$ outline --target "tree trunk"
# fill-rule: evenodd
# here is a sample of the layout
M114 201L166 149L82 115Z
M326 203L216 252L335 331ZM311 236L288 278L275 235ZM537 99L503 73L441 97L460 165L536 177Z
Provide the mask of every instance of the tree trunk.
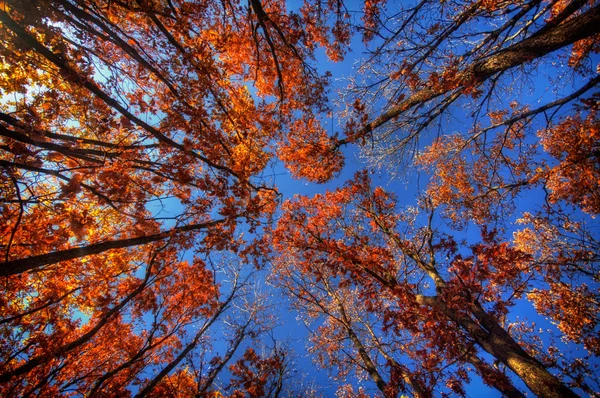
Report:
M19 274L28 271L47 265L100 253L110 250L115 249L137 246L169 238L174 232L175 234L195 230L205 229L225 221L222 219L204 223L178 227L162 233L138 237L108 241L75 248L67 249L21 259L0 263L0 276L7 276Z
M526 63L569 45L577 41L600 33L600 6L597 5L583 14L572 18L560 24L547 26L528 38L469 66L457 77L460 82L458 87L463 87L475 84L476 85L496 74ZM430 88L423 88L407 98L393 106L386 112L365 125L357 133L338 142L338 146L353 142L364 137L377 128L412 108L452 91L451 89L443 90L434 90Z
M488 363L480 359L477 355L470 353L465 355L465 360L473 365L481 376L486 382L486 376L490 376L492 379L491 385L503 394L506 398L525 398L525 395L520 390L519 391L505 374L489 365Z
M335 295L330 292L327 292L332 296L336 303L340 312L342 324L346 330L351 341L356 350L357 350L360 357L363 362L364 367L381 392L388 398L387 389L388 385L381 376L376 366L372 361L364 346L352 328L351 323L342 304Z
M470 335L481 348L511 369L528 387L537 396L547 398L574 398L579 396L548 371L544 365L524 351L518 343L477 303L472 304L471 312L479 323L474 321L471 317L453 310L437 297L429 296L416 296L419 304L435 307L460 326Z

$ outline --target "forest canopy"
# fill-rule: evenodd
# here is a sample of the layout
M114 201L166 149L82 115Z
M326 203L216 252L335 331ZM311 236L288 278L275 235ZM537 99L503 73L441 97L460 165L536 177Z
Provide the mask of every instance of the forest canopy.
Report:
M466 396L476 391L511 397L574 397L600 394L600 225L597 218L600 208L600 6L594 1L404 0L343 1L222 0L5 0L0 2L0 302L0 396L294 397L336 395L341 397ZM300 355L280 330L307 330ZM304 372L298 361L306 354L315 365ZM340 77L326 69L350 61ZM327 386L316 381L316 368L327 374Z

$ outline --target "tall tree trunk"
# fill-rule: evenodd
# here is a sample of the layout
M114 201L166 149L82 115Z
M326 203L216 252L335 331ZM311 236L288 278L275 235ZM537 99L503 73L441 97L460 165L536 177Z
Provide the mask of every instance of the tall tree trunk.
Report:
M482 360L476 355L472 353L466 353L465 360L473 365L485 381L488 375L492 380L490 384L508 398L525 398L525 395L518 389L514 385L505 374L489 365L488 363Z
M460 326L469 334L481 348L511 369L528 387L537 396L547 398L574 398L579 396L548 371L544 365L524 351L522 347L477 303L472 304L471 312L477 321L448 307L439 297L427 296L417 296L417 302L424 305L435 307Z
M62 250L49 253L11 261L0 263L0 276L7 276L19 274L28 271L44 266L104 252L110 250L130 247L142 245L169 238L173 234L177 234L189 231L205 229L218 224L225 220L221 219L204 223L176 227L162 233L132 238L114 240L92 244L85 246Z

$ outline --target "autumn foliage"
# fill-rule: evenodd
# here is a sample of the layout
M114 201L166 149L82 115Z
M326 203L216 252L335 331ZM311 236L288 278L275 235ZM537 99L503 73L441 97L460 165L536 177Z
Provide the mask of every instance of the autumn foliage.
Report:
M262 262L259 242L241 237L241 230L252 233L271 217L279 201L275 186L261 175L277 151L271 144L289 140L285 132L325 106L325 80L307 62L315 50L313 36L319 36L322 47L331 44L331 55L340 57L344 41L340 27L334 32L323 15L313 15L308 3L300 13L286 13L283 2L250 2L248 7L230 2L119 2L115 1L4 1L0 11L2 108L0 113L2 209L1 213L2 337L1 395L8 396L43 395L143 395L187 383L202 393L214 390L216 375L206 368L226 369L236 350L210 363L210 338L216 338L234 347L267 329L266 317L257 315L249 295L253 267ZM193 357L196 374L183 371Z
M506 396L566 397L597 393L600 346L599 283L600 143L598 77L600 6L587 1L367 1L359 6L339 0L288 2L282 0L208 1L5 0L0 2L0 301L0 396L94 396L247 397L312 395L294 378L292 354L276 343L277 310L273 295L284 294L297 318L308 327L307 348L317 367L327 368L341 396L465 396L475 378ZM299 194L282 202L275 170L284 165L293 178L338 186L311 197ZM342 61L355 43L365 55L338 94L335 77L318 63ZM362 154L361 171L351 174L344 155ZM399 189L403 177L415 187L406 194Z

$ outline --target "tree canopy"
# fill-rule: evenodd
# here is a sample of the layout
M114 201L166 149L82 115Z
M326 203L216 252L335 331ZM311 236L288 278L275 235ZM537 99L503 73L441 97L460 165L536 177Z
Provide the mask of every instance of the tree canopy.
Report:
M279 0L5 0L0 9L0 279L4 292L0 301L0 393L4 396L148 396L206 397L317 396L321 394L297 372L292 349L276 336L282 295L297 320L308 327L307 349L316 366L328 370L340 396L466 395L475 378L504 396L571 397L599 393L600 339L600 224L600 94L600 7L593 1L420 0L348 2L341 0L290 2ZM294 197L283 196L275 174L283 165L292 177L310 184L327 183L328 190L311 197L294 183ZM357 60L342 88L322 64L342 61L345 57ZM354 176L344 158L356 155L362 160Z

